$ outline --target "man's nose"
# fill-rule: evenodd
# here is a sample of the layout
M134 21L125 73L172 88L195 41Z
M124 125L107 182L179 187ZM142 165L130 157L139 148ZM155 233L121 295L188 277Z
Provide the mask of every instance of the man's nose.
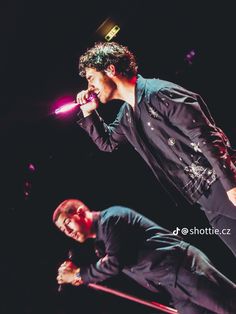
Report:
M88 83L88 89L93 89L94 87L95 86L91 83Z

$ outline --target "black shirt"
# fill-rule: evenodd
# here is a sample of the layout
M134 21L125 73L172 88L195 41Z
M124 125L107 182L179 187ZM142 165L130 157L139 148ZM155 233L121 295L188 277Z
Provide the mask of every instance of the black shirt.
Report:
M155 291L155 286L165 280L165 284L174 285L177 271L185 251L189 244L183 241L181 237L175 235L170 231L166 229L131 209L119 206L114 206L95 214L93 227L96 235L96 240L104 242L105 252L105 256L93 264L81 267L80 274L85 284L99 282L105 280L122 272L131 277L140 284L149 289Z

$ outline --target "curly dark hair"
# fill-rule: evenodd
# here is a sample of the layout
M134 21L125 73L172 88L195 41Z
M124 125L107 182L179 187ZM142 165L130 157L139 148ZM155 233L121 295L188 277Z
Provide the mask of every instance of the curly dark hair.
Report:
M84 77L86 73L85 72L85 68L92 68L98 70L96 71L104 72L107 68L111 64L115 66L118 73L125 77L130 78L137 74L138 65L137 66L134 54L130 52L126 46L123 46L115 42L98 42L91 48L87 49L87 51L80 57L79 62L79 72L80 76Z

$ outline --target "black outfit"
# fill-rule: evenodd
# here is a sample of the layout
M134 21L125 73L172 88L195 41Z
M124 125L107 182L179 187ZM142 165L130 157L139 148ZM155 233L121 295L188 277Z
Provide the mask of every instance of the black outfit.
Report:
M104 244L105 252L105 256L99 259L96 263L86 266L82 266L80 270L80 275L85 284L99 282L107 279L122 272L132 278L141 285L154 292L158 292L159 288L165 289L170 295L174 305L180 314L195 314L206 313L231 314L236 313L236 285L228 279L216 269L214 267L204 253L182 240L182 238L161 227L152 221L138 213L128 208L117 206L113 206L101 212L93 212L94 221L93 226L93 230L96 235L96 240Z
M100 150L110 152L118 148L122 142L128 141L143 158L152 170L158 180L172 198L180 193L190 204L198 203L202 206L200 199L203 195L207 195L218 179L223 187L222 194L236 186L236 168L234 164L236 157L225 134L215 124L206 105L200 96L173 83L156 79L145 79L138 75L136 87L136 98L135 111L128 103L124 103L115 121L107 126L96 111L85 118L79 119L78 124L89 134ZM236 238L228 245L236 256ZM236 207L234 207L231 217L234 221L234 225L236 230L235 213ZM214 212L214 208L209 209Z

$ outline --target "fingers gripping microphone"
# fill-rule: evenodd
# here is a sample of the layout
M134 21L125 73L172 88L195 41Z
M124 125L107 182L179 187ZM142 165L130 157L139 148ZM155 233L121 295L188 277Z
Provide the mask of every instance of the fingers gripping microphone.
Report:
M73 255L73 254L72 250L69 250L68 252L68 256L67 260L72 261ZM58 292L60 293L62 290L62 284L58 285Z
M96 100L97 95L95 93L91 93L88 98L87 97L86 103L81 104L79 103L74 102L63 105L56 109L55 112L56 115L59 114L65 113L75 108L75 107L79 107L94 100L95 98Z

